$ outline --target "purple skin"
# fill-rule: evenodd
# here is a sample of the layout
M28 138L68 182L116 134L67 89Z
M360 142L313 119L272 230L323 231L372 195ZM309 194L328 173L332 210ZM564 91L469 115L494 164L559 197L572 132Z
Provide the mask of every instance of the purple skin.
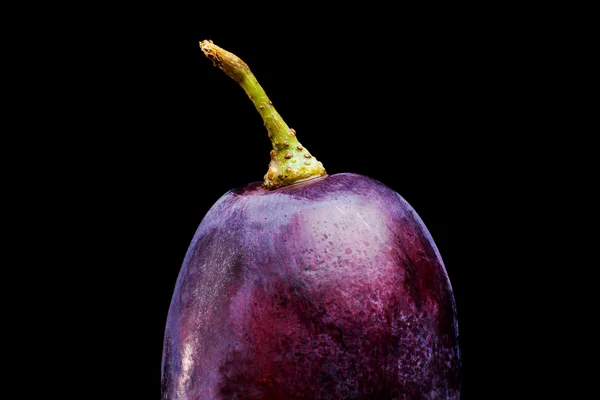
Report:
M453 293L442 259L428 231L414 210L401 196L378 181L360 175L344 173L270 191L255 183L223 195L203 219L190 245L177 281L168 316L165 335L162 371L162 399L460 399L458 330Z

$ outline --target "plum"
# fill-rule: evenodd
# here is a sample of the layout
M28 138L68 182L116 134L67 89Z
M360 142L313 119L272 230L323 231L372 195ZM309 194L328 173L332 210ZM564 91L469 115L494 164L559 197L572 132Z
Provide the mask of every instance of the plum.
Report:
M413 208L396 192L377 180L352 173L327 175L321 164L307 157L313 168L287 177L271 170L287 171L300 153L289 153L283 138L298 150L296 135L282 122L270 135L275 152L283 142L283 157L274 154L264 183L257 182L229 191L218 200L205 215L190 244L177 280L166 323L162 363L162 399L459 399L461 362L455 303L451 286L443 261L429 232ZM201 44L205 53L216 52L211 59L226 72L229 53L204 40ZM271 123L279 116L272 109L265 121ZM260 103L256 109L264 111L266 103Z

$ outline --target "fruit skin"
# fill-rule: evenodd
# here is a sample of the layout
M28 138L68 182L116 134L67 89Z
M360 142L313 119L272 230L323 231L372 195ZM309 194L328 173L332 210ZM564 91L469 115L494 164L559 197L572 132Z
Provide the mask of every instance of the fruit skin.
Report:
M442 259L426 227L410 205L398 194L378 181L357 174L337 174L271 191L256 183L224 194L204 217L189 247L177 281L168 316L165 334L162 371L162 399L460 399L460 355L455 304L451 287Z

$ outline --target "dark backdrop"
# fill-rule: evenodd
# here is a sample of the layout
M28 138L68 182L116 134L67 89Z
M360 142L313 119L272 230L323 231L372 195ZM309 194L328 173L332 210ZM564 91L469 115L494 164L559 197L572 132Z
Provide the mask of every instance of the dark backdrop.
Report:
M96 349L87 361L108 360L99 379L137 398L159 398L163 331L171 296L186 249L199 223L212 204L229 189L262 179L268 165L270 145L260 118L240 87L205 58L197 44L208 38L246 61L289 126L295 128L302 143L324 164L329 174L352 172L367 175L388 185L409 201L427 225L444 260L456 296L463 363L463 400L491 398L490 387L500 399L518 380L512 366L511 385L506 384L506 366L513 364L506 340L513 334L502 289L508 278L496 259L494 228L504 217L497 208L513 194L502 177L505 143L515 132L513 115L519 112L506 97L514 90L515 69L522 51L517 46L508 51L511 32L486 14L474 19L456 10L382 19L386 11L374 17L335 17L238 23L197 10L177 10L173 7L141 10L106 20L95 33L77 37L77 46L87 54L70 68L82 79L72 101L78 103L78 92L87 94L76 107L84 137L71 170L84 165L86 178L76 178L79 197L87 207L83 223L94 230L99 239L84 240L86 259L97 261L101 267L84 275L97 300L86 315L91 321L85 332L94 333Z

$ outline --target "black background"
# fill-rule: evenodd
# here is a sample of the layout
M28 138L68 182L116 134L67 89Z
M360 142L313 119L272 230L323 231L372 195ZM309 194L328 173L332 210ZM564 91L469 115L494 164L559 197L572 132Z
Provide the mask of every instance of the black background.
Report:
M309 13L306 18L243 17L245 12L235 9L235 16L200 9L178 9L174 7L107 12L89 28L83 17L74 29L65 29L61 50L75 61L64 68L72 84L68 103L59 107L68 118L65 125L79 136L53 136L53 144L75 146L78 150L56 160L72 194L64 204L75 217L73 255L83 266L78 270L76 292L66 298L69 319L80 327L68 338L81 344L72 365L102 365L101 373L85 373L78 381L85 387L100 386L139 398L159 398L162 340L170 299L186 249L202 217L219 197L232 188L262 179L268 165L270 145L259 115L240 87L203 56L197 42L207 39L245 59L287 124L297 130L299 140L323 163L329 174L352 172L376 178L401 194L416 210L430 230L444 260L456 297L463 364L463 399L501 398L525 380L526 362L515 362L516 348L529 343L528 335L514 330L522 316L512 313L518 302L508 294L520 288L511 277L516 268L500 249L514 245L512 237L500 228L510 215L506 205L523 200L506 174L507 166L517 162L519 146L514 146L528 126L520 123L530 95L531 57L530 39L515 34L521 21L505 21L484 10L476 17L459 9L388 15L390 10L355 10L355 15ZM75 310L78 296L85 296L85 312Z

